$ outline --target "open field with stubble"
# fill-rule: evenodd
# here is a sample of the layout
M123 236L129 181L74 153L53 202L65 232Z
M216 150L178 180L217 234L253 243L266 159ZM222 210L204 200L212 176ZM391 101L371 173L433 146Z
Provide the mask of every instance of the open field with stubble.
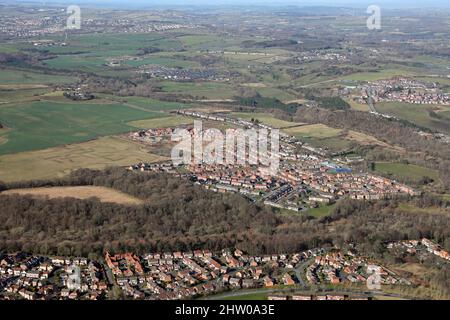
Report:
M165 158L148 152L142 145L116 137L104 137L99 139L87 142L59 147L0 156L0 180L7 182L38 179L45 179L65 176L74 170L81 168L101 169L110 166L128 166L140 162L157 162L167 159Z
M129 125L137 128L146 129L162 128L177 127L183 125L190 125L194 123L194 119L192 118L176 115L178 116L170 116L161 118L151 119L153 118L140 120L130 122Z
M312 124L310 125L300 126L287 129L283 130L289 134L293 135L301 139L302 137L325 138L329 138L338 136L343 130L332 128L322 124Z
M232 114L233 117L239 118L250 121L251 120L257 120L262 123L276 128L284 128L298 126L303 125L303 123L292 122L279 119L278 119L274 117L269 114L261 113L243 113L237 112Z
M73 187L61 187L37 188L15 189L5 191L0 194L9 195L28 195L39 198L41 197L53 199L56 198L62 198L69 197L79 199L88 199L93 197L97 198L102 202L114 203L128 205L137 205L143 203L143 201L131 196L113 189L104 187L94 186L77 186Z

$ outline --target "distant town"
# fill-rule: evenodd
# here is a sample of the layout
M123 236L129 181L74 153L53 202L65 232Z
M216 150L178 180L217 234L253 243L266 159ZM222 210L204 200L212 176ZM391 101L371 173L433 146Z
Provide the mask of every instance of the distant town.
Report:
M420 191L390 179L363 172L354 172L348 165L356 159L349 161L344 158L328 158L323 150L303 143L294 137L280 132L280 168L277 175L272 175L264 166L221 165L195 164L179 167L174 166L171 162L149 164L143 163L131 165L128 170L179 173L182 168L185 172L183 176L206 188L216 192L226 192L239 193L253 202L259 201L270 206L293 211L302 211L312 207L330 204L344 197L363 200L376 200L402 196L415 196L420 195ZM217 114L208 114L195 111L178 110L178 114L208 121L213 121L231 124L241 128L257 128L274 129L267 125ZM174 130L170 128L161 128L138 131L127 136L131 139L145 144L162 143L170 143L170 137ZM188 128L193 135L193 128Z

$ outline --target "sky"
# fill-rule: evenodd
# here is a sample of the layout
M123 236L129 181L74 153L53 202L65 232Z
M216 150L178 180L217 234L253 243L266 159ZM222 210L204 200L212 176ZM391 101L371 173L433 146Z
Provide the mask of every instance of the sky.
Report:
M259 5L287 5L310 6L318 5L319 6L334 6L357 7L366 7L373 4L390 8L414 8L437 7L443 7L450 8L450 0L134 0L130 1L118 0L16 0L16 2L55 3L65 3L85 5L88 4L104 6L116 6L125 7L127 3L133 7L143 7L171 5Z

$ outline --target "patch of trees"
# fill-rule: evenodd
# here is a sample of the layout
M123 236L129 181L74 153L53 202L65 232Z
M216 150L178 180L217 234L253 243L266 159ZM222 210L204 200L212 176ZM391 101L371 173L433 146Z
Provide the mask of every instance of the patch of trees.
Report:
M267 109L278 109L290 113L295 113L297 109L298 105L296 104L286 104L275 98L270 98L261 96L258 92L256 95L251 97L236 97L234 98L239 105L246 107L258 108Z
M109 203L102 203L95 199L79 200L70 198L54 199L38 199L27 196L0 195L0 250L14 251L19 250L49 254L76 254L86 255L90 253L100 254L106 249L115 251L130 250L167 250L171 248L179 250L189 250L199 247L208 247L215 250L235 245L240 241L246 242L251 234L269 238L281 221L270 209L253 205L238 195L218 194L205 190L177 177L163 174L141 174L119 169L111 169L104 171L81 170L64 179L44 181L25 182L8 185L9 188L20 187L73 185L100 185L117 189L145 200L145 204L138 206L126 206Z
M0 64L8 65L9 66L21 66L31 64L37 61L30 56L26 54L20 52L16 52L14 53L0 53Z
M309 95L305 97L309 100L311 100L316 101L319 107L331 110L349 110L351 107L348 103L341 98L339 97L319 97L311 95Z
M162 50L160 48L151 46L150 47L140 48L137 52L136 54L139 55L145 55L155 53L161 52Z
M284 47L296 45L297 45L297 41L290 39L275 39L277 40L258 41L260 42L250 40L244 41L240 45L244 48L263 48Z
M95 96L91 93L87 92L71 91L69 92L64 92L63 95L68 99L75 101L91 100L95 98Z
M313 73L317 74L317 76L342 76L349 75L355 73L359 71L358 69L346 66L347 67L343 67L332 65L330 66L319 69L313 70L310 72Z
M450 249L450 216L446 214L430 214L416 213L413 209L406 211L399 207L400 200L369 202L345 200L338 203L330 216L316 219L302 215L278 215L270 207L263 207L250 203L239 195L214 193L193 185L186 180L171 175L151 173L147 174L112 168L102 171L84 169L74 172L69 178L44 181L25 182L6 185L0 183L0 188L81 185L96 185L114 188L145 200L143 205L127 206L110 203L103 203L94 198L83 200L70 198L48 199L14 195L0 195L0 250L11 251L23 250L34 253L68 255L101 255L105 249L115 252L129 250L139 252L175 250L191 250L199 248L218 250L227 247L238 247L250 253L260 254L278 252L292 252L320 246L343 246L355 242L363 252L373 255L381 251L381 243L388 241L426 237L439 242ZM444 209L450 204L431 198L425 198L421 200L402 199L413 206L437 206Z

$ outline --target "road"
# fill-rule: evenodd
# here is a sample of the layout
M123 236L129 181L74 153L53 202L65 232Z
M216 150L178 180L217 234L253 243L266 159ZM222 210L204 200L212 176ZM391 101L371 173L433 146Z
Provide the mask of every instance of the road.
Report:
M312 262L313 258L308 258L310 259L307 259L296 267L294 270L297 278L301 286L306 287L307 287L307 285L304 280L303 276L305 272L304 272L305 270L311 262Z
M270 289L260 289L244 290L234 291L218 294L213 296L205 297L198 300L224 300L230 298L263 293L270 294L278 294L282 293L288 295L292 295L293 293L300 294L311 294L311 290L305 288L301 289L297 287L290 288ZM409 300L411 298L407 297L398 294L394 294L386 293L375 291L352 291L348 290L342 291L338 290L334 291L328 291L330 290L317 293L322 295L329 294L334 295L336 294L352 296L358 295L369 296L380 296L392 298L403 299Z
M367 90L368 100L367 102L370 110L372 112L377 112L375 108L375 107L372 96L373 96L372 88L371 88Z

